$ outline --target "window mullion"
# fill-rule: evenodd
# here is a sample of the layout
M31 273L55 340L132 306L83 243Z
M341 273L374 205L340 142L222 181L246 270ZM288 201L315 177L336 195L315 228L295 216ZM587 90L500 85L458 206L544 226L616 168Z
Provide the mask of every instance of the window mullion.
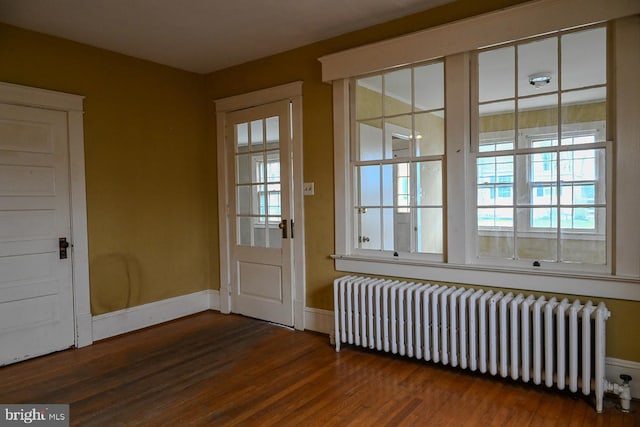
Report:
M559 148L562 144L563 137L562 130L562 61L561 52L562 46L560 37L556 37L557 51L557 65L558 78L557 115L557 137L558 143L555 150L556 160L556 196L555 200L556 206L556 218L557 223L556 238L556 261L561 262L562 258L561 254L562 246L561 242L562 236L562 220L560 202L561 193L562 189L561 184L561 165L560 152ZM573 210L572 212L572 229L573 227Z
M518 60L519 50L517 44L514 48L514 72L515 76L514 81L514 138L512 158L513 164L513 204L512 208L513 226L513 248L512 259L518 259L518 224L519 220L518 211L518 200L519 192L523 188L520 182L523 177L525 182L527 191L531 191L527 174L527 167L525 167L525 175L521 177L518 164L519 165L517 153L519 146L519 136L520 132L519 125L519 96L518 91L519 87L518 78ZM527 210L527 220L530 221L531 210Z

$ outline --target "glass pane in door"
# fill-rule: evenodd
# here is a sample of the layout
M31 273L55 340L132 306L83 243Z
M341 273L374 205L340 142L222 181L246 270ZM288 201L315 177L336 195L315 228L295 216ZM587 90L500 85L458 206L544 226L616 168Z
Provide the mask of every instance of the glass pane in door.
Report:
M237 244L243 246L281 248L282 231L279 226L281 222L281 196L279 126L279 118L275 116L236 125L236 183L236 210Z

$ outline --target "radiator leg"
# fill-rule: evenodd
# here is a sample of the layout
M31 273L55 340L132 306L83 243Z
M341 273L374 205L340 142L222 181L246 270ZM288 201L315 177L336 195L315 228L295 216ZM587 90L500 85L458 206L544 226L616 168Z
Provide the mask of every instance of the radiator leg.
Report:
M596 412L599 414L603 412L603 407L604 395L602 394L597 394L596 392L595 400L596 400L595 404L596 408Z

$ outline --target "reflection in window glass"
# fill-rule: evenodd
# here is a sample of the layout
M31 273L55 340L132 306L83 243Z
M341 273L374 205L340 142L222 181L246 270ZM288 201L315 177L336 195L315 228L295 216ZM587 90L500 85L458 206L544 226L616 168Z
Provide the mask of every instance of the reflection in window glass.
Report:
M393 253L427 253L441 256L443 245L443 169L445 137L444 63L440 61L395 70L377 75L354 79L351 83L351 94L356 113L352 123L356 143L351 153L354 188L353 201L355 207L353 240L358 249L385 251Z
M606 264L606 207L605 158L607 89L606 84L606 28L598 27L517 43L510 46L484 50L478 53L478 92L476 150L477 256L484 257L543 260L553 262L586 262L598 264ZM533 77L547 75L547 81L535 85ZM569 249L578 255L568 254Z

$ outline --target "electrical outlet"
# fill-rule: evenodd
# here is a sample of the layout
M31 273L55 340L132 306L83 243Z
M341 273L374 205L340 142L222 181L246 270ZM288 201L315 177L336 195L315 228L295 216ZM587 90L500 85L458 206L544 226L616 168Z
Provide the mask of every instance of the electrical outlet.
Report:
M312 196L315 194L314 183L312 182L305 182L303 185L303 192L304 196Z

